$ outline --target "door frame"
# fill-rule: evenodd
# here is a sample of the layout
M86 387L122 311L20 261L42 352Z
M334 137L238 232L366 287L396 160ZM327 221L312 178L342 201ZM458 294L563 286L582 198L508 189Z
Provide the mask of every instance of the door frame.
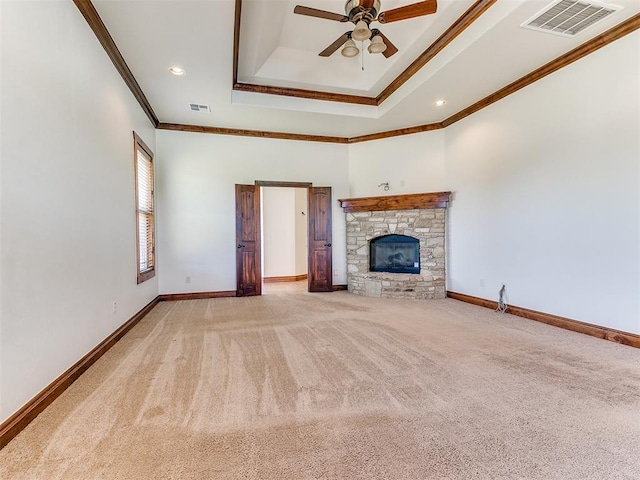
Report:
M279 181L275 181L255 180L254 185L261 187L272 187L295 188L303 188L307 189L307 195L309 194L308 190L313 186L312 182L301 182ZM262 239L260 235L259 244L255 246L261 251L262 247ZM260 225L262 222L262 212L260 208L258 214ZM311 219L309 214L307 217L307 231L308 231ZM310 266L310 260L307 255L307 269L309 272ZM258 202L261 202L260 194L258 192ZM262 272L260 272L260 280L262 283ZM310 241L307 237L307 243ZM334 272L330 272L331 275Z
M289 182L269 181L265 181L255 180L254 184L261 187L273 187L296 188L309 188L314 185L310 182Z

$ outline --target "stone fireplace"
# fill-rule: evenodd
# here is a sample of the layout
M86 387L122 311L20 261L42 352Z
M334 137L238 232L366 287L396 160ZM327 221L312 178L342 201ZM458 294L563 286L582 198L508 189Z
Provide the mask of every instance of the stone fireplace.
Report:
M346 214L346 223L348 290L355 294L376 297L429 299L446 298L446 272L445 239L446 211L451 192L433 193L348 199L339 200ZM412 243L417 245L417 259L411 257L414 248ZM376 251L378 242L382 246ZM382 264L387 268L376 268ZM390 248L384 245L391 242Z

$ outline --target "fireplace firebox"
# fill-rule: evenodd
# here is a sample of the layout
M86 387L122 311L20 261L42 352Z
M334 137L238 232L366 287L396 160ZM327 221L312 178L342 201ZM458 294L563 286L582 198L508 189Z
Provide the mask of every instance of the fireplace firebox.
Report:
M406 273L420 274L420 256L419 239L410 236L393 234L391 235L386 235L375 238L370 241L370 271L375 272Z

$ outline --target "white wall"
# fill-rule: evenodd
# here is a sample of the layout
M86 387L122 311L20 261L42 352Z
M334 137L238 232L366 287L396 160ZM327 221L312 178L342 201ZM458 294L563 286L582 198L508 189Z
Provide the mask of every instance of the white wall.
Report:
M261 191L261 198L263 233L262 241L263 251L263 277L295 276L306 274L308 266L307 253L307 218L306 214L307 206L307 190L303 188L277 187L263 187Z
M449 209L448 290L496 300L502 283L506 284L508 303L634 333L640 333L640 110L639 35L638 31L445 129L349 146L351 196L385 195L376 185L389 180L392 188L387 194L451 190L454 196ZM405 188L398 188L401 179L405 179Z
M509 303L634 333L640 333L639 193L640 77L638 63L640 34L636 32L608 46L446 129L446 155L447 183L456 193L450 209L448 289L495 300L501 284L506 283Z
M308 206L308 193L306 189L297 188L294 190L295 200L295 248L296 252L295 267L295 275L304 275L308 273L308 218L307 214ZM340 215L344 215L341 211Z
M263 249L263 277L292 276L296 275L296 232L295 189L291 188L268 187L261 189L261 196L263 231L262 243Z
M445 183L444 144L445 135L444 130L426 132L349 145L349 180L351 197L379 196L442 191ZM390 188L387 192L377 185L388 181Z
M257 180L311 182L316 186L331 186L333 198L333 241L334 283L346 283L346 254L344 214L336 199L348 197L348 167L347 150L344 145L270 139L214 135L158 130L157 135L156 193L158 200L158 246L160 281L160 292L165 293L210 291L230 291L236 289L235 253L235 184L252 184ZM191 276L191 284L185 284L185 276Z
M132 131L136 131L150 147L154 148L154 131L73 2L2 2L1 127L1 252L0 421L8 417L157 295L157 279L136 285L134 192ZM113 313L112 301L117 301L117 313Z
M632 34L443 131L429 132L347 146L317 143L158 131L155 146L153 129L72 2L1 2L0 176L0 419L5 419L158 294L158 278L135 284L135 228L131 131L135 130L156 153L160 290L164 293L235 290L235 235L234 184L262 180L307 181L333 187L334 283L346 283L344 216L337 198L447 190L455 191L449 214L449 290L495 299L501 282L506 283L509 303L640 334L640 171L639 32ZM386 193L376 185L389 181L392 189Z

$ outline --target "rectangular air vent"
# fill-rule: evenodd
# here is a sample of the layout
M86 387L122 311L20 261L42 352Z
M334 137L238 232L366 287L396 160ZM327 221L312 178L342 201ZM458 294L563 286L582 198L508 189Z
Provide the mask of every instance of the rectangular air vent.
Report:
M521 25L522 27L555 34L572 37L589 27L609 16L623 7L590 1L560 0L553 3L541 11Z
M192 103L191 105L190 103L190 108L192 111L205 112L209 112L211 111L209 106L208 105L200 104L196 104Z

